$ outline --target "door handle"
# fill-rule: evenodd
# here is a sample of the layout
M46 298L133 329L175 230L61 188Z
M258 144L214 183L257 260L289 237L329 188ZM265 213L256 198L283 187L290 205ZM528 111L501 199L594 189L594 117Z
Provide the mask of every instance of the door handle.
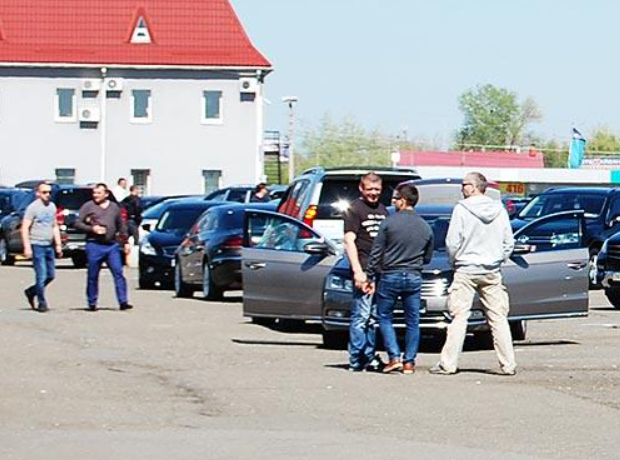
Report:
M244 266L245 265L248 268L252 270L257 270L261 269L266 268L267 264L263 262L245 262Z
M567 267L573 270L579 271L587 267L589 263L585 262L576 262L574 263L569 263L568 262Z

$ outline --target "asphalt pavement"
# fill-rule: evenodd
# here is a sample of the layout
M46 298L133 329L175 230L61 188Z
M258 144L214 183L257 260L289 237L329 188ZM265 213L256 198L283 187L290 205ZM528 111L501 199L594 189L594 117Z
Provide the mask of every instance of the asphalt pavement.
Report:
M620 408L620 310L612 309L600 291L592 291L589 318L529 323L528 340L516 344L519 367L517 377L493 375L498 366L493 351L468 348L462 357L460 374L453 376L430 376L426 370L436 362L441 344L425 339L415 376L348 373L346 352L322 349L318 326L286 331L253 325L241 316L241 293L234 293L223 302L174 299L170 291L137 291L135 270L129 270L133 311L119 312L115 304L110 274L102 273L102 309L95 313L84 311L85 271L62 266L56 282L49 288L50 313L41 314L29 310L22 293L33 277L29 264L21 263L14 267L0 267L0 460L111 459L219 459L225 460L334 459L615 459L619 458Z

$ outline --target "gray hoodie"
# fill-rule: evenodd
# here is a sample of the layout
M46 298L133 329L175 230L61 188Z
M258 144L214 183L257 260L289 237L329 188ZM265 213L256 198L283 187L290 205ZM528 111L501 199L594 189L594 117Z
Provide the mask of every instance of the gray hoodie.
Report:
M476 195L460 201L454 208L446 239L446 245L451 262L458 272L475 275L494 273L500 270L501 264L509 259L514 247L514 238L507 213L502 206L501 202L482 195Z

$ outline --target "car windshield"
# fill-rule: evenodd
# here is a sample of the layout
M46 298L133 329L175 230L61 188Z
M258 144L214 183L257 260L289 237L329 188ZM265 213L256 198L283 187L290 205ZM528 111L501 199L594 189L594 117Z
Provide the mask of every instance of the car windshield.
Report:
M450 221L450 216L444 215L420 215L431 227L433 231L434 237L434 249L437 251L446 251L445 242L448 229Z
M172 209L165 212L157 223L156 230L161 232L172 233L187 233L192 226L204 211L203 208L187 208L185 209Z
M169 202L164 201L164 202L155 205L149 208L145 211L142 214L143 219L158 220L162 215L166 209L170 206Z
M583 210L587 217L596 217L601 213L605 200L606 196L602 194L582 193L570 193L554 193L542 194L533 199L519 214L519 218L526 219L533 219L563 211Z
M77 188L73 189L63 189L59 191L55 201L57 206L66 209L73 211L78 211L82 205L92 199L92 190L89 188Z

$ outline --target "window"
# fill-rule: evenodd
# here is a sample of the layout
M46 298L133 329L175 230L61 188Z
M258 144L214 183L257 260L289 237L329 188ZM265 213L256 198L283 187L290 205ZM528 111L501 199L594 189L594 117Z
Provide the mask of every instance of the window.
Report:
M227 201L241 203L245 203L246 201L247 196L248 192L246 189L231 189L228 196L227 197Z
M267 217L260 215L251 215L248 229L250 245L258 249L268 249L281 251L298 252L304 252L304 246L311 241L320 239L301 224L292 220L279 217Z
M71 88L57 88L55 98L56 114L55 118L57 122L75 122L77 119L77 115L75 89Z
M55 170L56 176L56 183L64 185L73 185L75 182L75 168L59 168Z
M131 44L147 44L151 43L151 36L149 31L148 26L144 17L140 16L133 31L131 39Z
M582 210L587 214L594 216L598 216L600 214L604 204L606 196L601 194L573 193L568 192L566 193L556 193L542 194L533 199L524 209L519 216L521 218L536 218L563 211Z
M150 170L146 169L134 169L130 171L132 176L133 185L137 186L139 191L140 196L145 196L149 194L150 184Z
M311 182L307 180L300 180L289 187L289 191L286 197L283 197L283 202L278 211L281 213L295 217L298 217L301 209L302 201L304 194Z
M528 244L536 247L536 252L544 252L557 250L576 249L582 247L581 240L581 228L580 219L575 216L571 215L558 218L546 219L539 223L535 223L517 235L516 242L520 244Z
M223 95L222 91L203 91L202 105L201 120L203 124L221 124L223 121L222 99Z
M203 177L204 191L205 194L208 194L217 190L221 187L222 170L203 170L202 173Z
M216 210L213 211L209 211L203 216L198 225L200 232L209 232L213 231L217 228L218 220L218 216Z
M151 95L151 90L145 90L142 89L138 90L132 90L131 115L131 121L135 123L152 123L152 118Z

